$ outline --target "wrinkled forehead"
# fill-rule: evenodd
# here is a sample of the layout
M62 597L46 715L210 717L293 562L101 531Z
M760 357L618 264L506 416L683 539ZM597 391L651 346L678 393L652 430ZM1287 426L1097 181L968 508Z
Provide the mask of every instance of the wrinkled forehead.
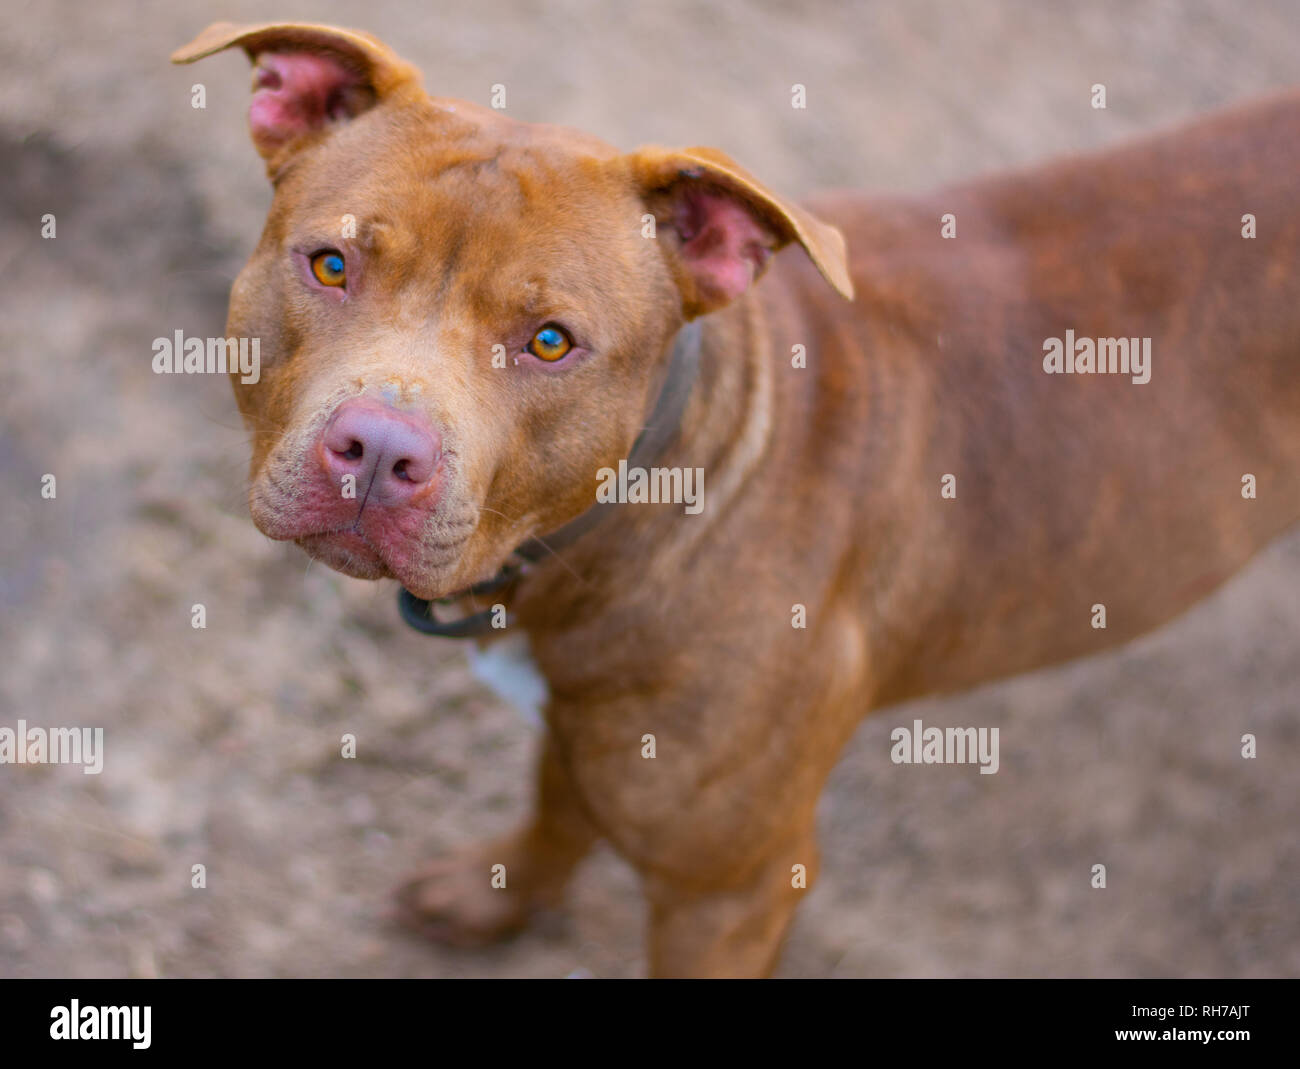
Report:
M556 214L587 216L608 200L611 188L618 184L615 150L589 135L555 126L518 122L463 102L431 100L419 107L377 108L340 127L294 162L281 183L304 212L334 209L351 198L372 210L383 204L398 204L407 214L423 207L455 202L463 213L503 218L553 209Z

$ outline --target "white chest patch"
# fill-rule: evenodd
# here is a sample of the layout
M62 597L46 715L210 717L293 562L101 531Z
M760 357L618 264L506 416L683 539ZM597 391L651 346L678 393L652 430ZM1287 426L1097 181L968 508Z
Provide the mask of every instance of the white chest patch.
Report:
M482 650L476 642L467 648L471 670L477 678L491 688L497 695L513 705L525 721L535 726L542 726L542 711L549 697L549 686L533 660L527 634L517 633L491 643Z

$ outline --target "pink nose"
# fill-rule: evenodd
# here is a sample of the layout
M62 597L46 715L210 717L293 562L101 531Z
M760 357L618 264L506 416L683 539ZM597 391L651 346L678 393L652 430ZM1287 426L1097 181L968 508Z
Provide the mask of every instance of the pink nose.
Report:
M356 500L384 505L405 505L429 492L441 455L440 435L423 418L368 399L354 399L345 402L336 409L322 435L319 452L322 464L335 483L341 486L344 476L354 475Z

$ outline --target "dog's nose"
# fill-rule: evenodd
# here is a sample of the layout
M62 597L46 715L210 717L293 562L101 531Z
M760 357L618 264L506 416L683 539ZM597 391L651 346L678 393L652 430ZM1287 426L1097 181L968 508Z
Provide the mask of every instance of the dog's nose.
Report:
M333 482L342 487L344 476L353 475L356 499L386 505L400 505L422 496L430 489L441 455L441 441L438 433L425 419L369 399L352 399L341 404L332 415L323 433L319 456Z

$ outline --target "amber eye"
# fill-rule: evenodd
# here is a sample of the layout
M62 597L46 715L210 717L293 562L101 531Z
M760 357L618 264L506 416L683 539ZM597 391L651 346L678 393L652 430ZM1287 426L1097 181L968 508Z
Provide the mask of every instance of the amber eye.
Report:
M313 275L322 285L333 287L343 287L346 281L345 264L343 256L336 251L326 250L316 253L311 259L310 264Z
M553 324L548 324L536 332L527 347L529 351L541 359L550 362L556 361L564 357L573 347L573 342L563 329Z

